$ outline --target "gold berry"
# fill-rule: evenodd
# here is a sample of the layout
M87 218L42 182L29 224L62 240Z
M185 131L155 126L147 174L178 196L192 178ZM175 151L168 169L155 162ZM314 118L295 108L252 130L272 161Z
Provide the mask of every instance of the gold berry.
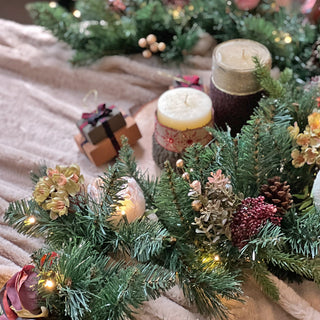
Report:
M182 178L187 181L190 179L190 174L188 172L184 172L182 175Z
M150 45L156 42L157 40L156 36L153 34L149 34L146 38L147 43Z
M143 51L142 54L144 58L150 58L152 55L151 51L147 49Z
M158 44L159 43L155 42L151 44L150 47L151 52L155 53L158 52Z
M192 205L193 210L198 211L200 211L202 206L202 204L200 200L194 200L191 205Z
M176 167L181 168L184 166L184 161L182 159L178 159L176 162Z
M145 38L141 38L140 40L139 38L138 45L142 48L146 48L147 44L147 40Z
M162 52L163 51L166 49L166 44L164 42L160 42L159 44L158 42L158 50Z

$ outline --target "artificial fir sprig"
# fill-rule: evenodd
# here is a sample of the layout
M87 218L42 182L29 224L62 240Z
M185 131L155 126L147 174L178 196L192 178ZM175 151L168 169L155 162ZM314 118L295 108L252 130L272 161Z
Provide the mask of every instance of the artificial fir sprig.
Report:
M160 54L164 61L174 60L183 61L186 55L190 53L198 40L205 32L216 38L218 42L238 38L245 38L258 41L267 46L272 55L274 64L283 69L287 67L293 69L296 79L303 80L320 71L316 68L307 69L307 62L311 57L312 47L317 39L317 31L318 27L308 22L305 16L297 10L289 12L286 8L275 8L274 1L262 0L254 10L240 10L233 1L218 0L214 1L206 0L197 0L180 3L167 3L161 0L143 1L125 1L123 10L115 10L113 2L106 3L102 0L77 0L74 7L80 15L76 18L69 12L58 5L53 6L48 3L37 2L29 4L27 7L35 23L43 26L52 31L57 38L66 42L76 51L72 61L76 64L81 65L91 63L106 55L125 54L142 52L138 44L138 40L150 34L156 35L158 39L166 44L166 50Z

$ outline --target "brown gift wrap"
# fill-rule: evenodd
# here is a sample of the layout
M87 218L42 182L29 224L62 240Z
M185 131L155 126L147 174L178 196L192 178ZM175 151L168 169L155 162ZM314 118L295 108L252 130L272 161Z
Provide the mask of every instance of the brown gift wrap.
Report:
M210 95L215 113L215 125L220 128L226 129L226 123L231 129L232 136L240 132L242 127L250 117L262 96L263 93L254 73L255 67L251 57L255 56L260 60L261 64L271 69L271 54L265 46L255 41L244 39L234 39L222 43L216 46L213 52L212 75L210 83Z
M82 113L82 119L77 121L77 125L80 131L86 139L86 140L92 144L96 144L111 135L111 132L115 132L126 125L125 119L119 109L113 106L107 108L104 104L100 104L94 112L88 113Z
M81 152L85 153L89 160L97 166L99 166L111 160L118 155L118 147L122 147L121 146L121 136L125 135L128 139L128 143L131 145L136 144L137 140L141 138L141 134L139 128L135 122L134 118L128 116L126 119L126 126L121 128L115 132L113 138L106 138L94 145L87 141L84 136L80 133L74 136L74 138ZM115 146L115 142L119 146ZM112 141L114 138L116 141Z

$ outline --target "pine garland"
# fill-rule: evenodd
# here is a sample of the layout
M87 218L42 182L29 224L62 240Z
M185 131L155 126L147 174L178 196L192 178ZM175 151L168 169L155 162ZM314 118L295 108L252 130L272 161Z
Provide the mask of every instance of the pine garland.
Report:
M319 262L319 225L320 213L309 193L313 185L318 166L315 162L303 162L304 167L298 168L293 164L292 151L297 143L296 129L310 124L308 118L317 106L318 87L296 87L289 71L285 70L277 81L272 79L257 62L257 72L267 94L263 97L251 118L236 137L232 137L230 132L210 128L214 140L206 146L194 145L189 148L177 169L166 163L160 179L151 179L137 167L132 151L124 139L119 158L101 177L102 183L98 198L78 186L82 179L74 164L68 168L45 169L42 165L40 172L32 175L36 190L30 200L22 200L11 203L5 214L5 220L22 234L45 238L45 246L32 257L39 280L38 284L39 302L44 301L52 319L134 319L134 313L146 300L156 298L175 285L179 285L190 303L195 303L200 313L227 320L228 312L222 299L241 300L241 284L247 274L252 275L267 295L277 301L280 295L270 276L271 273L293 275L320 283ZM118 193L124 190L124 177L134 178L145 194L146 211L130 224L125 215L115 224L112 218L120 214L118 209L122 196ZM260 186L276 175L280 181L286 181L293 192L293 204L289 211L279 213L276 206L267 203L259 196ZM210 233L210 216L221 225L218 237L213 240L200 232L196 222L200 216L209 223L204 228ZM53 200L52 191L56 196L68 194L68 199L61 198L62 204L66 203L68 210L53 216L47 203ZM66 190L59 190L55 183L60 181ZM200 202L198 207L192 205L194 198ZM233 207L235 198L242 205ZM320 124L313 122L315 133ZM149 213L154 213L155 219L149 218ZM48 279L54 287L48 288ZM209 198L214 194L219 195L214 199ZM238 235L241 243L234 241ZM227 220L223 214L228 211Z
M318 26L309 23L304 15L296 10L289 12L285 8L275 9L273 1L265 0L260 2L254 10L248 11L239 10L233 1L218 0L214 1L206 0L194 0L183 6L171 4L164 4L163 0L141 1L124 0L125 10L116 10L111 2L106 4L104 0L76 0L75 7L82 15L77 18L60 5L51 7L49 3L37 2L28 4L27 8L34 22L50 30L58 39L67 42L76 52L71 61L77 65L89 64L106 55L125 54L143 52L138 45L138 40L145 37L149 34L155 34L159 41L166 43L166 50L159 55L163 61L183 61L186 55L190 53L201 35L205 32L216 38L218 42L238 38L245 38L255 40L267 46L271 53L274 64L282 69L286 67L293 69L295 79L302 81L319 72L317 65L307 68L307 62L311 58L312 46L317 40Z

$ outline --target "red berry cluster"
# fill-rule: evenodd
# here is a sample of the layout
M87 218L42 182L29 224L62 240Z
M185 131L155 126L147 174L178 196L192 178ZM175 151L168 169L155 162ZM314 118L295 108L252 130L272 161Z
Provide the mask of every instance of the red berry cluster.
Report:
M233 216L230 226L233 244L235 246L241 249L248 241L251 237L255 236L268 220L276 225L280 225L282 217L276 215L277 209L275 205L269 204L264 202L264 196L260 196L256 198L249 198L244 199L236 212Z

